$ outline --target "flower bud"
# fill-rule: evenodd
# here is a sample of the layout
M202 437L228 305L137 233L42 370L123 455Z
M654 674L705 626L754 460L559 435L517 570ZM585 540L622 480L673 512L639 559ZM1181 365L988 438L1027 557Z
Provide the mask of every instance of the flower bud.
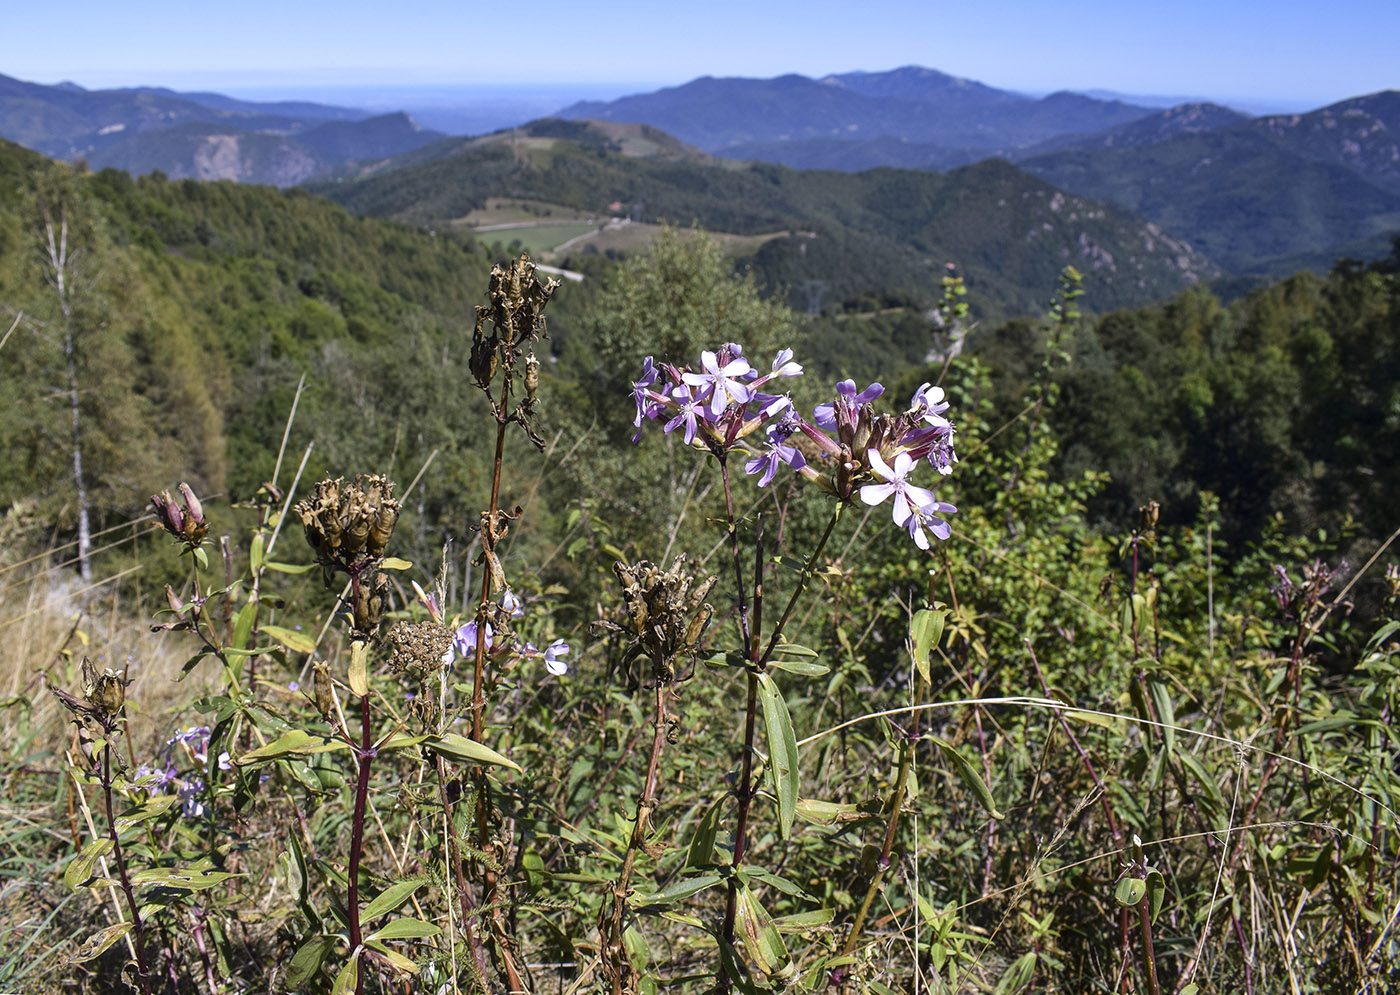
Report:
M179 489L186 502L187 522L192 521L196 524L203 524L205 520L201 503L187 482L180 482Z
M165 590L168 602L172 611L179 612L183 609L184 603L170 585L166 585Z

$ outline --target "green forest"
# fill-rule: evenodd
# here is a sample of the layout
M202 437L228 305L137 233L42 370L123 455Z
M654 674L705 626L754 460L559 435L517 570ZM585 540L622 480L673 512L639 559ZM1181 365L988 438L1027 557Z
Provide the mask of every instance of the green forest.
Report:
M840 177L767 168L714 174L713 208L741 209L760 180L780 199L750 229L793 228L809 200L825 227L811 245L845 275L818 314L795 313L795 235L737 262L701 232L624 255L579 254L562 261L584 279L555 284L512 249L435 222L472 208L487 192L441 182L460 202L395 212L390 174L334 202L308 192L74 169L0 141L0 635L5 828L0 831L0 986L27 991L1033 992L1383 991L1400 981L1394 713L1400 702L1396 500L1400 446L1400 238L1388 259L1299 274L1224 301L1206 282L1135 307L1049 250L1002 259L969 235L901 259L886 225L972 232L976 197L1010 196L1012 176L934 176L916 191L890 170ZM571 153L504 193L571 205L601 166ZM636 193L660 211L661 178Z

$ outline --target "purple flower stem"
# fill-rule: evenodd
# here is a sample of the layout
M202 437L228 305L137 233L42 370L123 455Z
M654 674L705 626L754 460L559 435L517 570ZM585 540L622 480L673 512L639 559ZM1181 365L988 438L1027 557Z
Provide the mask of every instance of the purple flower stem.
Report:
M736 791L738 809L731 864L735 869L740 866L746 853L748 819L753 792L752 783L752 763L756 724L758 679L756 667L746 670L747 686L744 743L742 752L740 781ZM747 600L745 596L742 561L729 477L727 460L721 455L720 463L739 603L739 624L745 657L756 664L756 640L751 639ZM733 944L735 937L734 928L737 910L737 876L730 876L722 934L727 943ZM722 990L727 991L731 981L721 966L718 980Z
M138 978L143 995L151 995L145 951L144 927L128 873L124 856L115 822L112 798L112 762L110 732L103 748L103 760L101 776L109 834L113 847L113 852L117 865L120 883L130 909Z
M371 765L374 753L371 735L371 721L369 695L361 696L361 741L357 750L358 770L348 871L348 914L349 936L352 958L361 952L362 938L358 892L358 876L363 848L364 825ZM362 956L356 970L356 995L363 995L367 959Z

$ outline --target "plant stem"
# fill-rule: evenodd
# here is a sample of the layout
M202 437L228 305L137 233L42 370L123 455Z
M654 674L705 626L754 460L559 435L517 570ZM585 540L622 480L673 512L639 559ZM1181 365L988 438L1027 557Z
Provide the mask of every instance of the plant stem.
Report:
M352 827L352 835L348 871L348 920L352 958L359 955L362 947L362 937L358 896L358 877L363 847L365 813L367 802L370 770L373 754L369 695L361 695L361 742L357 750L358 772ZM361 995L364 991L365 965L363 956L356 970L356 994Z
M150 995L150 987L145 953L144 928L139 909L127 871L124 854L115 822L112 796L111 755L110 730L103 746L102 783L109 834L118 870L121 886L127 900L131 918L139 982L143 995Z
M637 852L644 847L654 803L661 755L664 749L667 720L667 699L670 692L668 685L658 677L655 684L654 732L647 772L634 819L634 824L621 870L612 890L612 908L605 924L601 954L605 965L605 973L610 977L613 995L622 995L633 972L625 950L623 919Z

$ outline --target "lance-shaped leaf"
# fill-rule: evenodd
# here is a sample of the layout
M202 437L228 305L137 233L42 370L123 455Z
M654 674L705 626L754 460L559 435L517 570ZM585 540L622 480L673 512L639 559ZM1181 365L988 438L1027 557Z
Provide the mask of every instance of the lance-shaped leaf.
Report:
M937 737L932 737L944 754L953 764L962 779L973 792L991 817L997 820L1005 820L1005 815L996 806L990 789L968 759L951 744Z
M361 921L366 922L399 908L420 888L426 883L426 878L417 878L399 882L388 887L361 910Z
M360 638L351 643L351 656L347 678L347 683L353 693L360 697L368 695L368 643Z
M372 935L369 939L379 940L424 938L438 935L441 931L440 927L422 920L411 918L400 918L391 921Z
M719 883L723 879L717 874L705 874L690 878L683 878L659 892L646 895L639 894L631 896L629 900L634 906L653 905L662 905L683 900Z
M797 747L789 712L781 693L770 675L765 673L758 676L766 728L770 762L778 805L779 827L782 839L790 839L794 821L799 787L799 771Z
M688 848L685 867L702 868L715 864L714 846L717 834L723 796L712 803L698 822Z
M910 641L914 662L922 679L926 682L931 682L930 671L930 654L938 645L941 640L947 613L941 610L922 609L914 613L910 626Z
M90 960L98 956L110 947L132 929L133 924L129 921L124 921L104 927L88 937L82 942L72 956L72 962L79 963Z
M300 991L315 976L334 947L336 940L335 936L319 935L314 936L300 947L290 961L285 979L286 986L289 991Z
M243 754L234 760L235 764L244 765L267 761L291 754L314 754L349 748L348 744L342 741L312 734L304 730L292 729L265 745Z
M456 733L448 733L440 736L431 737L423 742L426 748L448 759L463 763L490 764L508 767L517 771L523 770L515 762L483 745Z
M112 851L114 846L113 841L109 838L100 838L88 843L78 855L69 863L64 873L64 882L71 889L77 889L93 877L93 869L98 860Z
M788 965L789 955L780 933L770 917L749 888L743 887L739 891L736 909L736 933L743 945L750 962L766 975L772 975L779 972Z
M260 632L288 649L298 653L309 654L314 652L316 647L315 639L308 633L273 625L263 625Z

